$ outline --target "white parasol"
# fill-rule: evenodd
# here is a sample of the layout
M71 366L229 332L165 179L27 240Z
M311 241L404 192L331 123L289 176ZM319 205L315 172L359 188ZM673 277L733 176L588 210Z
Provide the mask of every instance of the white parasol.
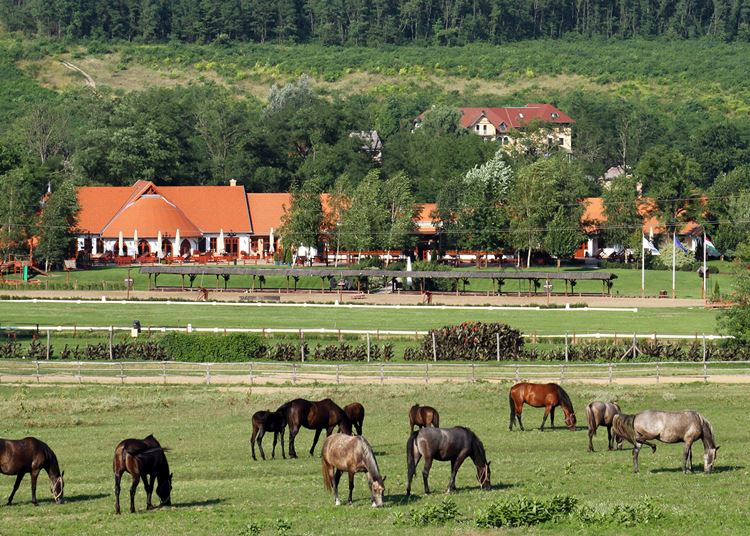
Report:
M176 256L181 256L181 246L180 233L179 228L176 229L175 238L175 243L173 249L173 255Z
M124 243L123 242L123 232L121 231L119 232L118 241L118 256L122 256L123 254Z
M412 269L412 264L411 257L407 255L406 266L406 271L411 273ZM412 286L412 279L411 277L407 277L406 282L406 288L411 288Z
M269 247L268 252L270 253L274 253L275 251L275 243L274 230L271 226L270 230L269 239Z
M220 231L217 243L217 253L223 255L225 249L224 238L223 227Z
M133 258L137 258L138 254L138 234L137 229L134 229L133 238L133 245L134 243L133 249L134 247L133 254Z
M163 257L162 246L162 236L161 231L157 231L157 254L158 258L162 258Z

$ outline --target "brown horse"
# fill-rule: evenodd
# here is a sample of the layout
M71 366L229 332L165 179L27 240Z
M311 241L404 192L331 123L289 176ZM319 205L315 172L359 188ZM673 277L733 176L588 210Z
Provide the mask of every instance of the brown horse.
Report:
M380 474L377 462L372 448L365 438L361 436L354 437L337 433L328 437L325 441L322 448L322 469L324 485L327 490L333 489L336 507L340 505L338 486L342 474L345 470L349 476L349 491L348 504L352 505L352 497L354 485L354 474L360 472L366 472L371 493L372 507L382 507L383 503L384 483L385 477Z
M126 471L132 475L132 483L130 491L130 512L135 513L134 497L139 482L142 478L147 497L147 509L153 509L152 500L155 479L157 483L156 492L161 501L159 506L167 506L171 504L172 477L164 449L152 434L142 440L132 439L125 439L118 444L115 450L113 462L113 468L115 479L116 514L120 514L120 485L122 476ZM152 476L149 482L148 476Z
M616 434L612 435L612 424L615 415L621 413L620 407L615 403L607 403L599 401L595 401L587 405L586 409L586 413L588 429L588 452L594 452L592 439L595 434L598 427L603 426L607 427L608 439L608 450L613 450L615 440L618 446L618 450L622 448L623 438Z
M363 423L365 416L365 409L363 405L357 402L345 406L343 409L352 425L356 430L357 434L361 436Z
M440 426L440 420L438 411L434 408L429 406L421 406L416 404L410 408L409 414L410 432L413 432L415 424L420 428L427 426L438 427Z
M14 440L0 439L0 473L8 475L16 475L16 481L7 502L7 506L11 504L14 496L25 474L30 473L31 482L32 504L37 505L36 488L38 475L43 468L49 476L52 495L56 504L63 503L64 482L63 477L65 472L60 472L57 457L47 444L33 437L27 437L20 440Z
M281 442L282 458L286 458L284 450L284 430L286 426L286 419L284 411L278 410L274 412L266 411L259 411L254 414L252 418L252 434L250 442L253 460L257 460L255 453L255 445L257 436L257 443L262 459L266 460L262 445L262 439L266 432L273 432L273 437L272 458L275 458L275 448L277 444L278 435L281 437Z
M303 427L316 431L313 443L309 452L312 456L322 430L326 429L326 435L330 436L336 426L339 426L341 431L350 436L352 432L351 423L344 410L330 399L326 399L316 402L303 399L295 399L280 406L278 410L284 412L289 428L289 446L288 451L291 458L296 458L295 438L299 431Z
M554 411L557 406L562 407L568 429L572 431L576 431L576 418L572 403L568 395L559 385L554 383L538 384L522 382L517 384L512 387L509 394L510 412L510 419L509 430L512 430L515 418L517 419L521 429L524 430L521 417L524 402L533 407L545 407L545 412L540 428L543 432L548 415L551 421L551 427L554 428Z

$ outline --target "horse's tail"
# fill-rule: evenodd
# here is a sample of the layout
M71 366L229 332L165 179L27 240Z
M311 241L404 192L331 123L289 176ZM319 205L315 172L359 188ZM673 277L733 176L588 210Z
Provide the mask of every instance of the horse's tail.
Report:
M634 426L634 420L635 416L623 414L614 415L612 427L616 435L626 440L635 445L636 441Z
M416 448L417 450L416 440L419 430L411 434L407 442L406 455L407 453L407 474L412 474L416 469Z
M328 463L324 454L322 457L322 471L324 486L326 490L330 491L333 487L332 477L331 473L332 465Z
M590 431L596 436L596 431L597 427L595 418L593 410L591 404L587 405L585 410L587 419L588 429Z
M703 439L708 444L715 448L715 440L712 426L709 421L699 414L701 422Z

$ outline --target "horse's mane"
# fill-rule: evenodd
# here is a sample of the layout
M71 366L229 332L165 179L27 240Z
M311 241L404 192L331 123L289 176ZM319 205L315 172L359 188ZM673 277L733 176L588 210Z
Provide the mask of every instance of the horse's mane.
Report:
M472 443L472 450L471 457L475 464L478 464L482 462L486 462L486 453L482 442L476 434L470 429L466 427L462 426L457 426L456 428L466 431L469 435L471 439Z
M620 413L614 417L612 427L616 435L626 440L635 445L635 436L634 423L635 415L631 415Z
M702 433L704 442L711 448L715 448L716 446L713 430L711 423L701 415L699 414L702 426Z
M565 409L565 407L569 408L570 412L574 414L574 410L572 402L568 394L562 387L558 385L558 393L562 401L563 409Z
M40 442L46 459L47 469L49 475L49 470L56 469L59 477L60 472L58 460L56 456L50 447L44 442Z
M382 481L382 477L371 445L369 443L365 438L361 436L357 436L359 440L363 445L363 450L364 462L369 471L374 468L374 475Z

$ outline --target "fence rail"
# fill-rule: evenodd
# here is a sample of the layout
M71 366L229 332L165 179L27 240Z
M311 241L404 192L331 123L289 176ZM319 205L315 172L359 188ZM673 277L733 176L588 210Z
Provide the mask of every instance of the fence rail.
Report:
M618 384L690 382L750 383L750 361L715 362L661 362L586 364L558 364L420 363L322 364L262 362L232 363L191 363L167 361L142 362L108 361L93 362L9 360L0 362L0 383L82 383L137 384L302 385L314 383L343 385L366 384L425 384L436 383L545 381L590 383L607 385Z

